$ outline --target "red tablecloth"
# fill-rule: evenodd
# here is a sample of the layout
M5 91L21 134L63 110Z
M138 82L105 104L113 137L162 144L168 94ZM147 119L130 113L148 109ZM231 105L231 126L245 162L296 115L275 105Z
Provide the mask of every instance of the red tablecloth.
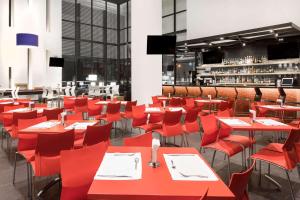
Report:
M148 200L177 199L175 200L183 199L181 200L197 199L204 194L205 190L208 188L208 199L234 199L234 195L224 183L222 180L214 181L173 181L167 167L162 154L167 153L191 153L198 154L197 150L193 148L160 148L158 154L158 160L161 164L161 166L157 168L152 168L148 166L148 162L151 156L151 149L146 147L109 147L108 152L141 152L142 158L142 179L138 180L127 180L123 181L117 180L94 180L88 192L88 199L92 200L109 198L107 199L129 200L136 199Z

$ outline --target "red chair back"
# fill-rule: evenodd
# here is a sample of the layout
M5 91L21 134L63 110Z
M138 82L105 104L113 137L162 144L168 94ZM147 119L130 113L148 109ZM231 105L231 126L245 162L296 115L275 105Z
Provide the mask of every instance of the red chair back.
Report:
M223 111L229 108L229 103L226 101L223 102L222 101L218 107L218 110Z
M83 114L80 112L77 113L69 115L66 116L66 120L83 120ZM61 117L59 114L59 119L61 119Z
M124 146L132 146L147 147L151 147L152 145L152 132L147 132L147 133L133 137L129 138L124 138L123 143L124 141Z
M47 176L54 175L60 173L60 152L63 150L69 150L73 148L74 144L74 130L70 130L63 133L39 133L37 139L37 145L35 151L35 175L38 176ZM83 163L79 163L81 164L77 166L79 166Z
M34 111L22 112L14 112L13 115L13 121L12 121L14 126L18 127L18 120L21 119L32 119L37 118L37 110L32 110Z
M116 121L121 119L120 106L121 106L120 102L118 103L108 103L107 107L106 116L107 114L107 119L110 121Z
M185 106L187 109L191 109L195 107L195 102L194 98L185 98Z
M88 126L86 131L84 139L83 144L88 146L100 143L101 142L108 142L109 140L112 127L112 123L108 123L108 124L100 126Z
M60 199L63 200L80 200L87 199L87 193L92 182L94 178L96 172L99 167L104 155L107 148L107 143L100 143L95 145L86 147L79 149L73 150L61 151L61 160L60 164L61 168L62 188Z
M36 148L37 138L37 134L24 133L20 134L18 132L18 143L17 147L18 151L30 150L34 150ZM37 124L47 121L46 115L42 117L40 117L32 119L19 119L18 122L18 126L19 130L24 129Z
M67 109L73 109L75 104L75 102L76 101L69 99L73 97L69 97L65 96L64 99L64 108Z
M145 105L141 105L137 106L133 106L132 109L132 126L134 127L144 125L147 123L147 114L145 114Z
M182 104L182 98L174 97L172 97L169 102L169 106L174 107L180 107Z
M166 136L174 136L179 135L183 133L183 128L181 122L180 122L182 114L182 110L178 110L180 111L166 111L164 115L163 122L163 131Z
M137 102L138 101L128 101L126 104L125 108L125 112L132 112L132 107L135 106L136 106Z
M100 104L94 104L96 103L100 100L98 99L94 100L88 101L88 116L90 117L100 115L102 111L103 106Z
M162 122L163 118L163 115L161 114L155 113L151 113L149 117L149 123L157 123ZM149 104L149 107L161 107L161 103L156 103L154 104Z
M158 98L158 96L152 96L152 100L153 104L159 103L160 105L161 103Z
M46 116L47 118L47 120L58 120L59 118L59 114L63 112L63 108L56 108L52 109L44 109L43 112L43 116Z
M22 105L7 105L9 106L4 106L4 112L6 112L11 110L20 109L18 108L23 108L26 106Z
M208 144L212 143L216 141L218 136L218 131L217 120L213 114L209 114L211 115L201 116L200 115L200 120L202 125L203 131L202 139L201 142L201 146L204 146Z
M88 98L86 97L78 97L75 99L75 103L74 108L75 112L87 112L88 110Z
M219 138L221 139L230 135L232 130L230 127L222 123L221 123L219 131ZM221 111L220 109L217 113L218 118L219 117L231 117L233 116L233 112L232 109L228 109Z
M0 102L5 104L0 104L0 113L4 112L4 107L7 106L12 106L13 104L13 102L8 102L2 101Z
M247 189L248 182L255 165L255 161L254 161L250 168L245 171L241 173L234 173L232 174L231 179L229 185L230 190L232 191L235 196L235 199L238 200L243 200L248 199Z
M197 118L198 120L198 109L195 108L187 110L187 112L185 118L184 124L186 129L186 131L191 132L199 132L200 128L199 125Z
M233 112L232 109L226 109L224 110L220 110L217 112L217 116L220 117L232 117L233 116Z
M289 135L286 141L283 146L283 151L286 162L289 169L293 169L296 165L296 164L300 162L300 129L293 129L289 134Z

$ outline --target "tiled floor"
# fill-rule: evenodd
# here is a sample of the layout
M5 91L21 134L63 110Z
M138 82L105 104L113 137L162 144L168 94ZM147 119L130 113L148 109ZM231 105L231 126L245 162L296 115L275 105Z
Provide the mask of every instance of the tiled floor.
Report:
M13 161L13 155L9 159L6 152L0 148L0 200L21 200L27 198L27 190L26 167L25 162L21 160L17 162L17 167L16 182L14 186L12 183ZM264 178L260 187L258 184L258 171L253 172L249 186L250 199L259 200L269 199L284 200L291 199L290 192L287 179L284 171L278 168L271 166L271 175L282 185L282 191L276 190L275 186L271 184ZM214 169L224 181L227 184L227 160L224 160L224 155L217 153L215 161ZM298 172L295 168L290 174L296 196L296 199L300 199L300 182ZM266 144L268 140L272 139L273 134L267 133L261 134L256 134L257 142L257 149ZM231 167L233 172L238 172L242 170L241 163L241 155L237 155L232 158L232 163ZM50 199L52 200L59 199L58 188L56 186L47 193L46 199ZM190 145L198 149L200 139L199 134L189 136ZM201 153L210 163L212 156L212 151L207 150ZM111 140L114 145L122 145L122 137L117 133L117 138ZM38 181L37 188L41 188L48 180L43 179ZM267 165L263 163L263 173L267 173ZM178 143L180 142L178 137Z

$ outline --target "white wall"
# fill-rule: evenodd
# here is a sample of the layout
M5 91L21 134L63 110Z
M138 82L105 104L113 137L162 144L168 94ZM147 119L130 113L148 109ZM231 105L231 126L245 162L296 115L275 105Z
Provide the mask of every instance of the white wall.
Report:
M161 35L162 31L162 0L132 0L131 5L131 17L132 21L131 36L132 40L131 49L131 71L132 85L131 89L132 95L132 100L137 100L138 104L151 103L151 96L157 95L161 94L162 90L162 55L146 55L147 43L147 35Z
M8 25L8 1L1 1L0 2L0 85L3 87L9 87L8 76L8 68L12 66L12 78L13 82L12 87L16 83L27 83L27 50L24 48L16 46L16 33L31 33L39 35L39 47L30 49L30 66L31 70L30 77L30 83L34 87L45 86L55 86L61 82L61 68L49 68L47 56L62 56L62 41L61 18L61 0L50 0L50 31L47 33L46 26L46 0L29 0L30 4L28 6L28 1L20 0L14 0L13 8L14 12L13 19L13 25L10 29Z
M299 15L300 4L300 0L187 0L187 39L191 39L238 31L283 23L292 22L299 26L300 26L300 13Z

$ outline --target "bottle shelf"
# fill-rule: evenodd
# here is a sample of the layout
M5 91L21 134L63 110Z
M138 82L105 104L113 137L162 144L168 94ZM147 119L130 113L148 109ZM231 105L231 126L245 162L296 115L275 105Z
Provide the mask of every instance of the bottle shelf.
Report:
M300 63L300 59L298 58L294 59L289 59L275 60L269 61L262 63L257 63L241 64L225 65L220 63L218 64L204 64L200 66L197 67L197 69L214 68L224 68L241 67L247 67L251 66L256 67L270 65L287 64L291 64L298 63L296 64Z
M230 73L226 74L228 73L220 74L199 74L199 70L197 76L198 77L219 77L236 76L273 76L277 75L275 76L282 75L296 75L300 74L300 72L280 72L264 73Z

